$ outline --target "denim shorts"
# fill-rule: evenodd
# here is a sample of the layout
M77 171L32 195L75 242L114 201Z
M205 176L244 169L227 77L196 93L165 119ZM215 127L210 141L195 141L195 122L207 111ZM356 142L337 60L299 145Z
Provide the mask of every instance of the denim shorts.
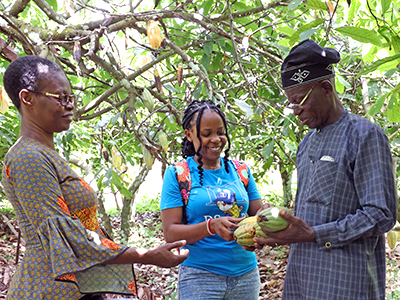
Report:
M234 277L218 275L211 272L196 268L181 265L179 268L178 289L178 300L259 300L260 284L260 279L259 272L257 267L251 271L239 276Z

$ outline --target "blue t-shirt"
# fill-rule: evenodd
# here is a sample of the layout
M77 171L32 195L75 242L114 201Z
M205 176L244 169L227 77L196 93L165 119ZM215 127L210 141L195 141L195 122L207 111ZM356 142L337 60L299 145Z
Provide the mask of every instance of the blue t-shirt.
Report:
M200 185L200 176L197 164L192 157L188 157L187 160L191 175L191 187L189 200L186 209L187 221L187 225L200 223L212 218L217 218L223 216L246 216L249 205L249 201L261 198L259 194L253 177L248 168L249 178L249 182L247 191L239 177L237 172L231 161L229 164L229 173L226 172L224 165L223 158L221 157L222 168L215 170L208 170L204 169L203 178L203 186ZM183 247L190 250L189 257L181 264L187 266L202 269L224 276L239 276L254 269L257 265L257 261L254 253L245 250L234 241L227 242L217 234L208 237L192 244L188 244ZM161 210L183 206L182 199L177 180L175 171L173 166L169 166L165 172L161 197ZM226 190L235 193L236 201L225 203L216 199L217 192L226 192Z

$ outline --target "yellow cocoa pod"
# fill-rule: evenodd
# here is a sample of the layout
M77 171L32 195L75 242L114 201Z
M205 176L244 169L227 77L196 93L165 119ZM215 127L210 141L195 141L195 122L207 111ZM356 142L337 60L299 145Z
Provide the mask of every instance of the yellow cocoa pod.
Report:
M254 244L254 240L253 240L255 232L252 222L247 224L244 224L238 227L234 232L234 238L236 242L240 245L245 246L253 246Z
M397 235L395 231L391 230L387 233L387 241L390 248L393 249L395 248L398 236Z
M167 152L168 150L168 142L167 135L162 131L160 131L159 134L159 139L162 149L163 147L164 152Z
M255 216L250 216L252 217L248 217L239 222L238 225L241 226L245 224L249 224L249 223L253 224L253 225L257 223L257 217Z
M146 89L148 88L144 88L142 93L142 97L141 97L144 104L150 112L152 112L154 108L154 98L152 94Z
M141 145L143 156L145 162L147 167L150 169L151 169L154 162L154 158L150 152L145 146Z
M159 29L158 23L157 21L151 20L150 20L147 27L147 37L148 35L149 42L153 49L158 49L161 45L161 43L163 39L160 28Z

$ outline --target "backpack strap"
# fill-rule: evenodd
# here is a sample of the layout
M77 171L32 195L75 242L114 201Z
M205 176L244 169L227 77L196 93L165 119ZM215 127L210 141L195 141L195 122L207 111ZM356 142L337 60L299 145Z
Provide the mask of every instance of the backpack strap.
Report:
M182 220L182 224L187 224L186 207L188 203L191 187L191 177L189 167L187 162L185 159L178 162L173 163L172 165L174 166L176 177L178 182L179 188L182 198L183 205Z
M233 164L237 172L240 179L244 185L246 191L249 183L249 175L248 171L247 166L244 162L242 162L235 160L230 160Z

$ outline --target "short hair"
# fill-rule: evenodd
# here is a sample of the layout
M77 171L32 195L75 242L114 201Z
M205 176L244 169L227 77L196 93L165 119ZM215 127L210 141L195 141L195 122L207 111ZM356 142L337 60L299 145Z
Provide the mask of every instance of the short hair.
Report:
M203 172L203 167L202 156L200 153L202 146L200 135L200 124L203 113L206 110L212 110L219 114L223 121L227 139L228 141L228 147L225 151L224 162L225 170L229 173L228 163L229 159L230 141L227 129L226 119L225 115L221 109L220 106L211 101L201 100L202 101L195 100L189 104L184 113L182 121L182 125L183 129L191 129L194 123L195 117L197 113L196 124L197 137L200 142L200 145L198 149L194 149L194 144L188 140L186 136L184 138L182 142L182 154L183 158L187 158L188 156L192 156L197 155L199 162L198 168L200 175L200 183L202 186Z
M53 74L57 72L63 72L59 65L47 59L37 56L29 55L27 56L19 57L8 66L4 74L3 81L4 87L8 95L18 110L20 110L21 102L20 104L19 94L22 89L26 89L32 91L36 91L41 80L49 76L49 74Z

